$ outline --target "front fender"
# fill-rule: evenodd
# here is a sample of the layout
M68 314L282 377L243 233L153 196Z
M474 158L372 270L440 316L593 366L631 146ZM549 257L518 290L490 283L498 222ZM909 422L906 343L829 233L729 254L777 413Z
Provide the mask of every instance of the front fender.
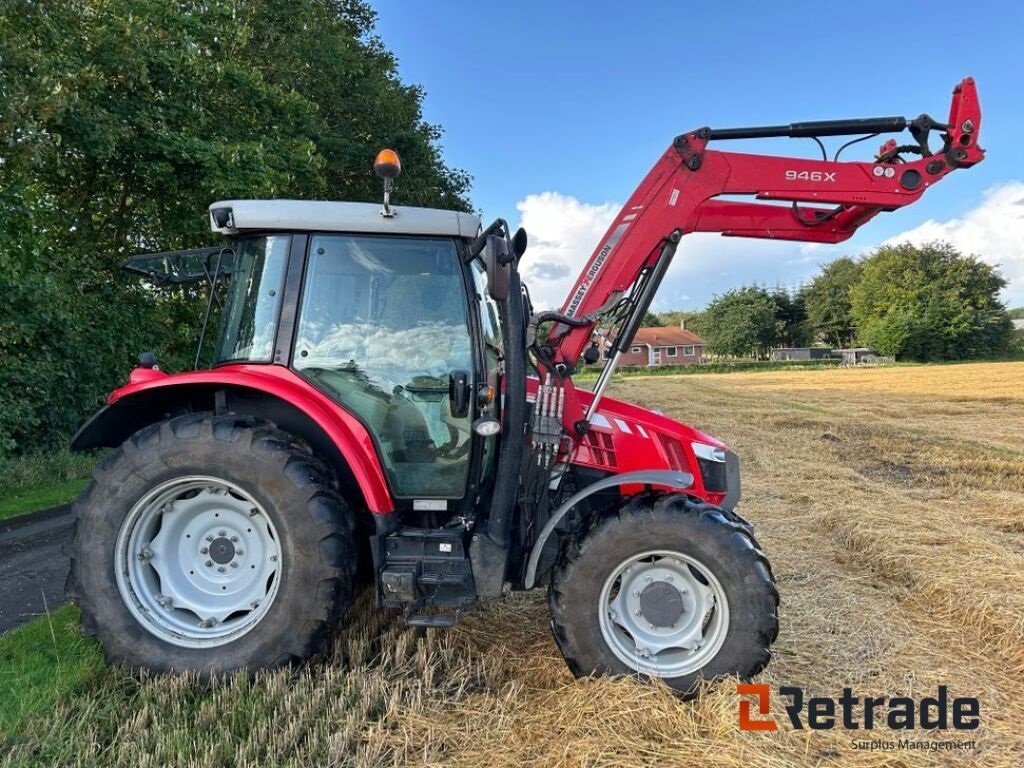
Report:
M557 508L541 531L531 551L524 582L525 589L531 589L534 585L538 563L545 545L557 525L569 511L590 495L609 488L626 485L652 485L684 490L693 486L694 478L690 473L667 470L640 470L611 476L590 484L572 496Z
M289 369L273 365L230 365L208 370L166 376L132 377L132 383L111 393L106 405L87 420L72 439L71 448L75 450L117 446L141 428L187 410L215 410L220 391L231 393L238 402L256 403L256 414L280 423L283 428L297 424L302 428L315 430L313 435L299 434L309 442L342 460L362 493L368 510L378 515L393 512L394 504L372 438L361 422L324 394ZM244 406L234 412L248 413Z

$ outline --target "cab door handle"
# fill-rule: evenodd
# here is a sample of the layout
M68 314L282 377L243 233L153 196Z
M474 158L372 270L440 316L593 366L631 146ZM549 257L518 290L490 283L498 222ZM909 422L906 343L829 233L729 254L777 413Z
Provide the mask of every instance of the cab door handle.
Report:
M470 376L468 371L462 370L456 370L449 373L449 400L452 417L460 418L468 415L470 403Z

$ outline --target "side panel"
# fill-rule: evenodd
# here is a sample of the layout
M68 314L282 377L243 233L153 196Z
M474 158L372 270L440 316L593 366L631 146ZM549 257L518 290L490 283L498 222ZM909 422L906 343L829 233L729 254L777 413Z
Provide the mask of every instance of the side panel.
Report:
M376 515L383 515L394 511L394 504L371 437L359 421L288 369L277 365L228 365L205 371L199 371L168 376L146 370L144 375L137 369L128 385L113 392L108 399L108 405L85 424L73 440L72 447L79 449L119 443L139 427L132 428L119 440L118 419L131 420L134 403L151 402L170 403L179 398L187 402L191 392L200 389L215 390L218 386L247 389L277 398L302 412L326 434L343 458L365 498L367 508ZM111 440L103 442L103 437L116 436Z
M721 505L727 494L705 488L692 446L694 442L727 449L724 443L692 427L637 405L605 396L586 434L575 439L571 464L616 475L647 470L662 470L691 473L695 479L689 492L710 503ZM574 387L570 379L566 393L566 423L572 423L588 410L593 398L591 392ZM626 495L641 491L641 486L626 484L622 490ZM529 381L530 398L535 396L538 381L532 377Z

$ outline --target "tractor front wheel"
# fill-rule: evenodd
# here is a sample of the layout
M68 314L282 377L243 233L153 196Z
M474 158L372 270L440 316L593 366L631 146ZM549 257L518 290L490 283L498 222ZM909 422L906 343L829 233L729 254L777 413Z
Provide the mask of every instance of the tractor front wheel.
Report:
M195 671L203 677L239 669L269 668L304 659L319 649L350 601L357 556L353 540L351 511L329 482L324 465L298 440L268 423L244 417L194 414L159 423L139 431L102 463L93 482L72 507L76 522L68 591L81 607L83 632L98 637L111 663L163 672Z
M778 595L768 562L745 527L731 520L723 510L678 494L643 494L629 499L615 515L594 517L580 533L568 541L554 570L548 598L555 638L573 674L635 674L662 679L682 695L694 694L698 682L732 674L745 678L759 672L770 659L769 647L778 634Z

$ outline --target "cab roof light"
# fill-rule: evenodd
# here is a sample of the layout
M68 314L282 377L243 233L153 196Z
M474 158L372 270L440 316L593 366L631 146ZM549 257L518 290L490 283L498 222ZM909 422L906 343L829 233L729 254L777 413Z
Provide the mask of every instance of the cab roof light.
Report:
M384 196L381 216L388 218L394 217L395 213L390 206L390 195L393 189L394 180L401 174L401 164L398 154L393 149L385 148L379 151L374 162L374 173L384 181Z

